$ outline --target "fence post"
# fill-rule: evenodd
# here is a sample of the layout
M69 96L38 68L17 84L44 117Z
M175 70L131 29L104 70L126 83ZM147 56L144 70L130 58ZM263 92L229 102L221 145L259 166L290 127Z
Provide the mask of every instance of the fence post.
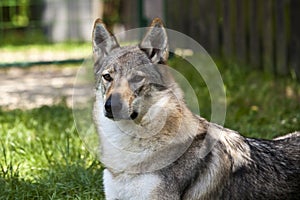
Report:
M286 52L287 44L286 40L287 34L285 17L286 1L284 0L276 0L275 6L276 16L276 73L280 74L285 75L288 73L287 60L287 56Z
M274 7L273 4L273 0L265 0L261 2L263 3L263 9L262 22L263 26L262 31L262 45L263 67L265 71L269 72L274 73L275 68L274 63L274 34L273 29L274 15L273 11Z
M220 15L219 8L219 0L210 0L208 4L208 29L209 35L208 33L209 41L209 52L215 56L220 56L220 50L219 29L219 19Z
M231 19L232 21L232 15L231 8L232 8L231 4L231 0L223 0L221 4L223 20L222 26L223 38L223 48L222 53L226 60L230 59L231 60L233 56L233 37L232 39L233 34L232 27L233 25Z
M249 28L249 61L252 66L256 68L259 68L260 66L260 62L259 35L259 9L258 0L250 0L249 3Z
M121 22L125 24L125 29L129 29L139 27L140 19L139 13L136 11L139 9L138 4L138 0L130 0L124 1L126 0L121 0L121 11L120 15L121 19Z
M300 14L299 10L300 6L300 1L298 0L291 0L290 3L290 31L291 37L290 35L289 49L289 53L291 69L293 70L298 79L299 81L300 79L300 58L299 54L300 50L300 28L299 24Z
M187 17L185 16L183 17L181 12L182 10L181 5L181 1L165 0L165 9L167 13L165 14L166 18L167 27L171 29L173 29L177 31L181 31L181 33L183 28L182 27L183 25L182 20L183 22L182 18Z
M236 17L236 46L235 44L236 50L236 57L238 62L242 64L245 64L246 58L246 0L237 0L235 6L236 4L236 13L235 11Z

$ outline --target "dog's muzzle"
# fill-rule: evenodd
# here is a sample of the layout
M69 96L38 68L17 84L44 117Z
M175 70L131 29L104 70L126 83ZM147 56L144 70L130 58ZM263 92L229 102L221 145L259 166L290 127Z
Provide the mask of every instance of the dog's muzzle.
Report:
M119 94L115 94L117 95L110 95L106 102L104 106L105 108L105 116L112 119L114 118L114 114L116 115L118 113L122 110L122 105L119 99L120 99ZM113 102L112 100L113 97Z
M118 120L123 119L127 119L129 118L133 120L138 116L138 113L134 111L128 117L128 113L124 114L123 107L121 100L121 95L118 93L108 96L110 97L106 100L104 107L105 109L105 116L111 119Z

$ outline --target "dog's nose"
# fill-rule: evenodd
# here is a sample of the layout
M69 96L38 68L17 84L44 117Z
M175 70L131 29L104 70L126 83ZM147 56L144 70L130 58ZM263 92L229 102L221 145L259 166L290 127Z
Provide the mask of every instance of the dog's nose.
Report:
M112 114L111 103L111 95L107 101L106 101L105 105L105 109L108 114Z
M104 108L105 106L106 115L107 117L112 118L114 117L114 113L115 115L121 111L122 107L121 101L121 97L119 93L114 94L110 95L106 102Z

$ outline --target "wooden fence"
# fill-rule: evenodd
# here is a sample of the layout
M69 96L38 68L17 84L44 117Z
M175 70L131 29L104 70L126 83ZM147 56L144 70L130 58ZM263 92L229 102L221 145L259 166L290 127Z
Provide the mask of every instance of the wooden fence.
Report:
M92 10L96 10L101 7L99 2L103 2L106 5L114 1L119 7L115 8L121 23L125 24L126 28L134 28L144 26L148 24L152 16L158 16L163 17L167 27L184 33L196 40L213 56L220 57L230 61L237 61L243 66L253 67L277 74L284 75L290 74L300 79L300 0L118 0L110 1L88 0L84 5L81 1L65 0L24 0L20 8L19 0L0 0L0 41L2 45L6 37L14 41L16 37L6 30L14 27L18 32L23 30L30 32L29 36L35 40L31 33L33 29L36 29L44 35L45 29L49 36L54 26L56 27L62 22L68 23L62 27L68 28L67 30L57 28L57 33L53 34L57 37L61 34L66 34L69 38L75 34L74 29L78 32L80 26L83 31L79 35L87 34L86 39L90 37L88 21L92 22L95 17ZM72 22L67 19L63 20L58 13L65 15L69 13L77 17L79 16L78 20L72 17ZM47 9L54 8L53 5L57 5L48 16L53 18L45 22L47 14ZM104 17L108 9L104 5ZM111 12L107 17L112 18ZM82 9L82 12L76 11Z
M183 1L165 0L165 20L168 28L174 29L184 33L190 36L196 40L212 55L239 62L245 66L262 69L274 73L282 75L291 74L300 78L300 0L197 0Z

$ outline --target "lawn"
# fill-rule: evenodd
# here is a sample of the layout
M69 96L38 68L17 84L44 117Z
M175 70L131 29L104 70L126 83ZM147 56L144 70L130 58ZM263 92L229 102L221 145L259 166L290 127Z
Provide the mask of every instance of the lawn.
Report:
M72 109L68 108L63 102L53 106L46 106L30 110L10 110L0 109L0 199L103 199L102 174L103 167L85 147L79 137L73 121ZM245 136L264 138L272 138L296 130L300 130L300 84L290 78L275 77L258 71L247 70L241 66L225 64L221 61L219 65L225 85L227 96L227 113L225 126L238 131ZM201 114L208 119L210 115L210 101L208 91L200 77L196 77L194 72L181 68L188 63L182 60L171 60L171 65L190 79L198 96Z
M61 104L49 107L45 106L37 109L22 111L23 110L0 111L0 140L1 144L0 149L0 199L101 199L103 196L101 179L102 175L102 168L100 164L84 147L76 131L73 121L72 110L62 103Z

